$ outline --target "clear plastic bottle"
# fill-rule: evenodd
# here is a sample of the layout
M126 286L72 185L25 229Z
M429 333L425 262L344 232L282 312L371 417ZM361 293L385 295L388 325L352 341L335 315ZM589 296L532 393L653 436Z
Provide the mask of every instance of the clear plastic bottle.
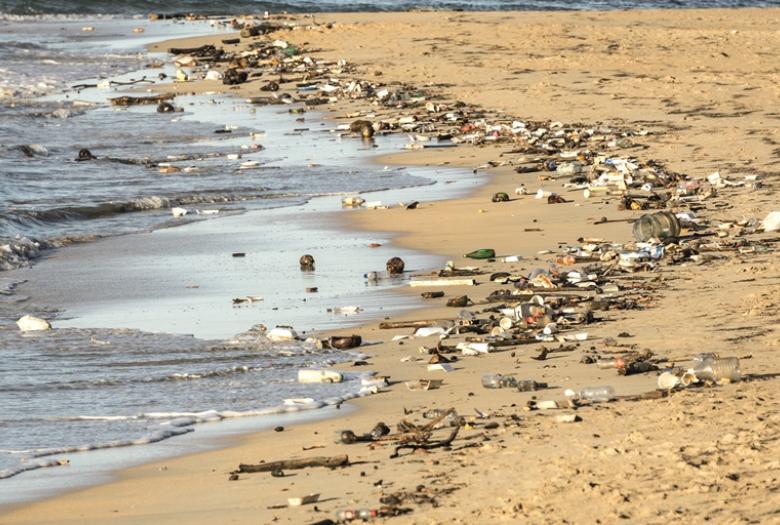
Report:
M616 369L625 368L626 364L625 360L621 357L615 357L617 358L602 359L598 359L596 362L598 368L605 369Z
M616 397L615 391L612 386L596 386L592 387L588 387L584 388L579 391L579 398L585 400L596 402L604 402L612 400Z
M517 380L513 377L500 374L485 374L482 378L482 383L483 387L491 389L504 388L512 387L513 388L517 387Z
M739 359L735 357L719 358L721 357L707 357L694 367L694 373L699 380L718 382L725 380L732 382L741 380L741 371Z
M547 383L543 383L532 380L520 380L516 382L518 391L525 392L534 391L542 389L547 388Z

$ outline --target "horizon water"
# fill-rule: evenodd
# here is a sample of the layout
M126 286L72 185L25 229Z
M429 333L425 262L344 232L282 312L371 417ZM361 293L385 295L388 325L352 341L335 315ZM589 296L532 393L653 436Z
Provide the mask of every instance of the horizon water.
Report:
M778 6L777 0L377 0L373 1L333 0L239 0L217 6L206 0L179 0L175 2L166 2L159 0L134 0L127 2L118 2L111 0L81 0L77 1L61 0L0 0L0 14L12 15L142 15L153 13L190 13L210 15L235 15L267 11L278 12L397 11L420 9L494 10L605 10L630 9L761 7Z

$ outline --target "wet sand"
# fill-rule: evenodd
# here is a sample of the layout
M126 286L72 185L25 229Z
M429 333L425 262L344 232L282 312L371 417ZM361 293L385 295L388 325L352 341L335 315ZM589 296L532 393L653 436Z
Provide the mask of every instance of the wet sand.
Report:
M411 333L411 329L381 330L371 323L354 331L384 344L366 348L372 368L396 381L442 377L441 389L412 393L396 382L387 392L354 403L361 409L345 417L244 437L230 447L126 470L116 482L19 508L1 517L1 523L213 523L312 523L334 516L338 508L378 508L380 496L402 491L419 495L400 504L413 512L387 521L410 523L624 523L777 522L780 467L777 320L780 275L774 251L741 254L723 251L701 264L663 265L657 273L636 276L651 285L637 293L642 309L605 311L600 322L588 325L589 341L542 361L530 359L543 345L524 345L485 356L461 358L449 374L428 371L417 347L435 345L433 338L391 342L392 335ZM367 76L381 70L381 80L436 85L446 100L460 99L526 118L647 126L658 133L637 140L640 146L622 154L658 159L672 169L702 178L717 170L732 179L758 174L763 188L723 188L697 213L724 221L763 217L777 207L777 101L778 9L602 13L439 13L320 15L338 23L331 29L299 30L274 36L301 43L327 57L349 58ZM555 254L536 254L592 235L623 243L632 237L628 223L592 224L601 217L632 218L641 212L617 211L617 199L588 199L561 190L560 184L501 167L486 172L487 184L465 199L423 204L419 210L368 210L347 215L363 231L396 232L395 243L457 259L472 248L491 247L500 255L523 254L521 263L475 262L482 270L524 272L549 265ZM522 410L531 398L563 400L563 389L608 384L622 395L653 391L656 374L621 375L579 362L588 347L606 350L608 336L624 348L648 349L681 365L701 351L739 356L750 381L681 391L662 399L602 404L562 411ZM338 431L348 428L361 435L382 420L393 428L403 418L420 422L424 409L451 407L467 417L483 411L495 429L476 421L461 431L451 448L390 458L393 444L333 444ZM227 477L241 463L347 453L353 465L346 468L290 471L282 479L265 474L241 474L236 482ZM505 145L414 152L393 161L474 168L512 149ZM502 286L479 277L480 286L449 290L424 311L399 315L393 319L456 318L458 309L444 307L446 299L466 292L476 302ZM482 389L479 378L485 372L506 372L552 385L542 393ZM533 192L539 187L553 188L575 202L553 206L527 196L504 203L489 202L496 190L510 192L522 181ZM295 508L271 508L308 493L321 493L321 503ZM582 420L572 424L557 422L560 413L574 413ZM632 273L621 284L631 288Z

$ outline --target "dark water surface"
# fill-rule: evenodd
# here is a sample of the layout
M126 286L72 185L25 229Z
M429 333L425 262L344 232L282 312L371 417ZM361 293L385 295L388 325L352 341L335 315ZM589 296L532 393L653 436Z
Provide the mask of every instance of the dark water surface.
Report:
M21 15L44 14L144 14L152 12L165 13L189 12L208 14L240 14L268 10L276 12L282 11L301 12L354 11L395 11L413 9L513 10L607 10L618 9L746 7L762 7L778 5L778 1L758 0L470 0L378 0L374 2L341 0L287 0L283 1L241 0L217 4L203 0L179 0L171 3L158 0L134 0L126 2L118 2L111 0L84 0L78 1L56 0L0 0L0 12Z

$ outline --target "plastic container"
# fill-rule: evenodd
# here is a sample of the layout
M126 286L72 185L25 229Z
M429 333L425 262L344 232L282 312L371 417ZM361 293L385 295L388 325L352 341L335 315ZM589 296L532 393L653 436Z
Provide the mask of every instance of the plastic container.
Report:
M500 374L485 374L482 378L482 383L483 387L491 389L506 388L514 388L518 386L517 380L513 377Z
M658 213L644 215L634 222L633 227L633 232L634 236L637 241L644 242L654 238L661 240L677 238L679 236L681 229L679 221L674 213L668 211L656 212Z
M586 387L579 391L579 398L585 400L596 402L606 402L615 399L616 395L613 386L595 386L593 387Z
M665 371L660 374L657 379L657 384L659 389L666 390L670 390L676 387L681 384L680 377L669 371Z
M733 382L741 380L741 371L739 359L735 357L722 358L717 357L704 359L694 369L694 373L699 380L718 382L725 381Z

